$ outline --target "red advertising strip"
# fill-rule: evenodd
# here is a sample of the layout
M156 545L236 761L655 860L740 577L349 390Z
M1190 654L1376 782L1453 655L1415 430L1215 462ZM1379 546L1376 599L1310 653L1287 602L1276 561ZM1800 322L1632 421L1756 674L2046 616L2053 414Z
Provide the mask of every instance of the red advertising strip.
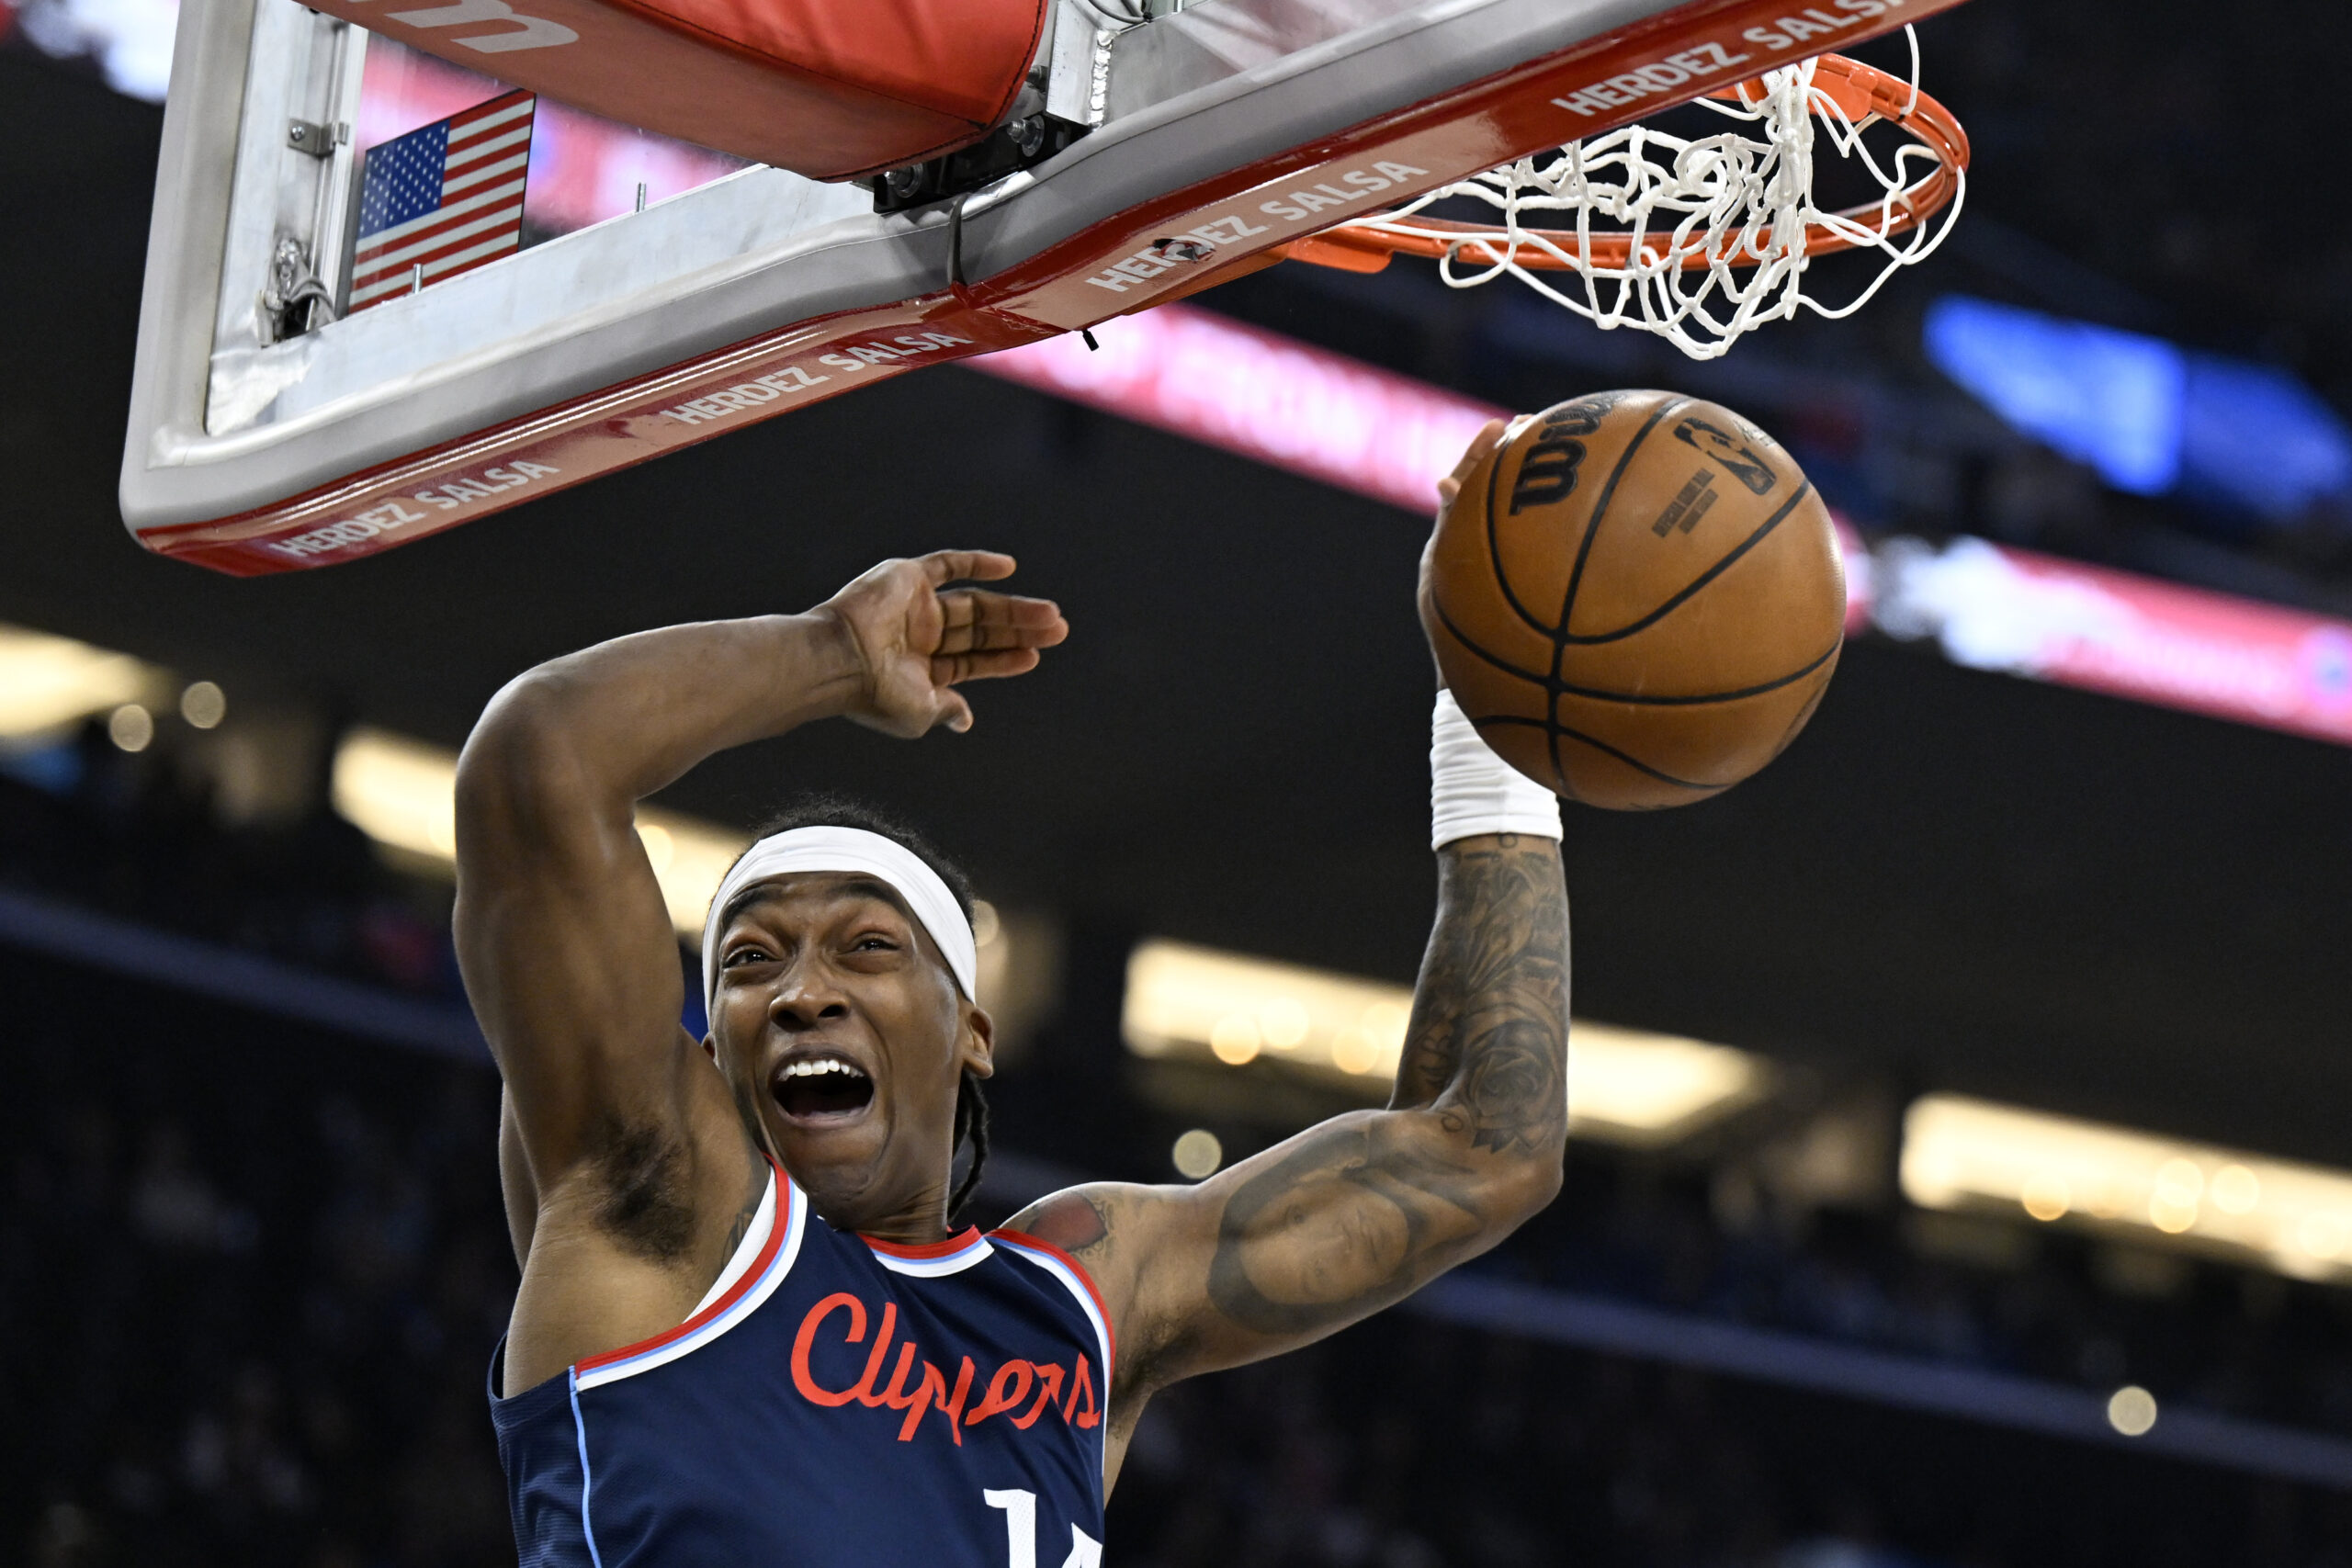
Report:
M1954 661L2352 745L2352 624L1963 538L1939 551L1913 541L1895 541L1874 557L1842 518L1837 528L1847 568L1849 634L1876 626L1899 637L1935 636ZM1180 304L1104 325L1096 354L1069 335L974 359L971 367L1417 513L1433 509L1437 486L1483 422L1506 411Z
M973 359L968 367L1029 386L1413 512L1430 513L1437 503L1437 489L1483 423L1512 412L1185 305L1170 305L1104 325L1092 353L1075 336L1063 336ZM1835 522L1847 569L1849 632L1870 625L1871 563L1865 546L1850 524Z
M1196 309L1171 304L1103 326L1094 353L1076 335L1065 335L973 360L972 367L1093 406L1415 512L1435 507L1437 481L1450 471L1481 425L1510 412Z
M1879 556L1877 624L1899 636L1933 636L1954 661L2352 745L2352 623L1966 538L1938 550L1906 540L1883 547Z
M1845 634L1849 637L1870 628L1874 600L1873 563L1867 547L1857 530L1833 509L1832 519L1845 570L1847 608L1844 627Z

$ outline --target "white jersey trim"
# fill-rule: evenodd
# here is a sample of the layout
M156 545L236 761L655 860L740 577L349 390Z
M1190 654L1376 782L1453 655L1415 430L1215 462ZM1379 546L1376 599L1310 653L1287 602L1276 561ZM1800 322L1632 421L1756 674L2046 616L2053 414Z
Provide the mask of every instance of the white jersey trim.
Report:
M723 1297L752 1267L764 1248L775 1224L777 1194L777 1183L772 1172L750 1228L721 1273L684 1321L699 1316Z
M663 1366L718 1338L746 1319L772 1295L791 1269L804 1236L808 1205L804 1193L793 1182L772 1169L769 1193L763 1206L781 1211L782 1233L779 1244L773 1220L767 1235L753 1256L777 1242L764 1266L752 1277L746 1269L728 1292L721 1292L680 1327L641 1345L580 1363L573 1372L575 1389L589 1390Z
M974 1267L992 1255L993 1248L987 1239L976 1236L973 1242L956 1251L936 1258L908 1258L869 1244L876 1260L888 1271L906 1276L933 1278L956 1273Z

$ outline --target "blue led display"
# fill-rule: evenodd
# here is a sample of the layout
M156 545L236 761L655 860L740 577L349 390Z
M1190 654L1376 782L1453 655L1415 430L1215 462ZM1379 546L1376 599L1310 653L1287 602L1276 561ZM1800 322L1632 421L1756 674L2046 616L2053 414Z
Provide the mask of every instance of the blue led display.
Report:
M2352 433L2335 411L2290 373L2274 367L2187 351L2167 341L1959 296L1947 296L1929 307L1924 345L1932 362L2018 429L2094 469L2118 490L2214 503L2273 521L2293 518L2324 499L2352 496Z

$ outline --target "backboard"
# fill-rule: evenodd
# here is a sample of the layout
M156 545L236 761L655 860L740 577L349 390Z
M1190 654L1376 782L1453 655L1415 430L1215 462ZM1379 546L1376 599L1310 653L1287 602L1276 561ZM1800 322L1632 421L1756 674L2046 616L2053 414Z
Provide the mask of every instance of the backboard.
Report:
M1476 173L1659 110L1676 100L1928 17L1959 0L1211 0L1138 21L1093 0L1054 0L1028 80L1030 106L1071 132L1041 141L1008 173L945 159L857 186L710 158L707 181L563 233L532 231L513 254L345 315L334 304L346 288L370 51L388 47L357 27L287 0L184 0L165 123L120 496L127 525L147 548L242 576L347 561L904 371L1069 332L1190 293L1275 258L1288 243Z

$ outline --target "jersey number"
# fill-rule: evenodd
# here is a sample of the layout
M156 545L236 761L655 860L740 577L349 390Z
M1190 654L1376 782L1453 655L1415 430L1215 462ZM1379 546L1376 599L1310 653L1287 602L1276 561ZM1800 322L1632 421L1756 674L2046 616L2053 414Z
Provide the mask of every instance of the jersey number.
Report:
M983 1490L983 1497L988 1506L1005 1511L1010 1562L1009 1568L1037 1568L1036 1532L1036 1495L1023 1489ZM1100 1568L1102 1546L1073 1523L1071 1527L1072 1545L1060 1568Z

